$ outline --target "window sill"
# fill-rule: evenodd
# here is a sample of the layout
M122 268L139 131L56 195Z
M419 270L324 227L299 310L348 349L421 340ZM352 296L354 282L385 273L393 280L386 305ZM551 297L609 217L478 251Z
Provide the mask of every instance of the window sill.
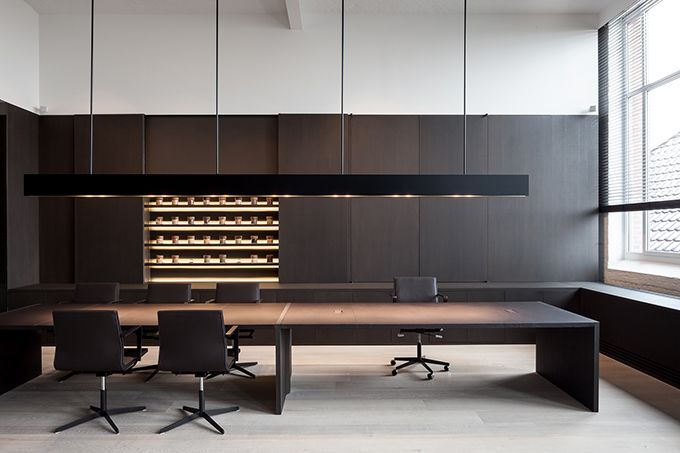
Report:
M645 260L635 260L630 259L626 260L609 261L608 269L658 276L672 278L678 278L680 275L680 264L649 261Z

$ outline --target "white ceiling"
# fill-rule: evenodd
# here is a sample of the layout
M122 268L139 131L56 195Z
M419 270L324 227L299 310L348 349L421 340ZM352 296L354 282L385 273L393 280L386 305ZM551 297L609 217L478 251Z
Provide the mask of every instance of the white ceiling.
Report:
M544 13L571 14L598 14L615 4L626 0L468 0L469 11L473 13L534 14ZM96 13L149 14L177 14L208 13L214 11L214 0L96 0ZM446 13L462 11L463 0L346 0L346 11L350 13ZM242 13L267 14L277 14L286 12L285 0L220 0L220 9L225 13L237 14ZM90 0L24 0L40 14L78 13L88 13L90 8ZM300 0L303 13L326 12L339 12L341 0Z

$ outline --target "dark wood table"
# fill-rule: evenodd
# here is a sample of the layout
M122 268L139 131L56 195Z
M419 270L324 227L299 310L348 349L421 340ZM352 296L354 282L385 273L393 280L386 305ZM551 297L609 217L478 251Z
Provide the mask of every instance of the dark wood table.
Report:
M4 392L39 375L41 371L40 330L52 327L52 310L79 310L114 309L118 311L122 326L157 326L157 312L161 310L192 309L223 310L225 324L274 329L276 350L276 413L281 414L291 389L292 371L292 343L293 331L296 327L311 326L332 328L339 327L445 328L534 329L536 333L536 371L545 378L593 411L598 411L599 351L599 322L587 318L541 302L494 302L488 303L397 304L387 303L288 303L236 304L155 304L83 305L79 304L37 305L6 313L0 315L0 333L4 345L11 344L11 348L3 347L0 356L2 379L0 391Z

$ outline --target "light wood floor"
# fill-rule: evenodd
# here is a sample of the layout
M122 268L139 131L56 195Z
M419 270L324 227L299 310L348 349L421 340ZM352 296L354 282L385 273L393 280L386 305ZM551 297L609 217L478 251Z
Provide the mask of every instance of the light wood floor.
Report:
M426 352L434 358L449 360L455 365L450 373L436 373L434 381L425 381L423 372L405 372L392 378L388 361L393 355L411 355L413 348L404 346L294 347L293 388L282 416L273 415L269 403L273 389L274 356L272 347L247 347L241 359L258 361L256 381L226 375L206 382L208 408L239 404L242 411L216 418L227 430L226 436L217 435L201 422L188 425L161 437L154 432L182 415L177 407L196 404L196 379L162 374L146 385L143 374L111 377L109 381L110 407L146 404L148 411L114 417L122 433L115 437L100 420L54 436L50 430L84 414L87 406L98 403L98 380L91 376L77 376L60 385L55 380L60 374L52 370L53 348L44 348L44 375L0 397L0 452L160 452L349 452L439 451L444 452L675 452L680 452L680 391L607 358L601 357L601 413L592 413L534 373L534 346L426 346ZM145 357L144 363L154 363L156 349Z

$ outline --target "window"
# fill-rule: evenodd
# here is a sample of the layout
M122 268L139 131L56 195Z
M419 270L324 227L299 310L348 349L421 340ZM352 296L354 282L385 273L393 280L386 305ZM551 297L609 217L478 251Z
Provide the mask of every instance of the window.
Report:
M608 121L606 146L601 150L603 171L601 202L604 211L621 211L621 220L610 217L609 230L610 258L680 263L680 51L678 47L680 40L680 0L646 0L606 26L606 57L603 62L603 44L601 39L600 58L601 76L606 74L606 103L601 112ZM611 253L612 242L620 242L619 256Z

